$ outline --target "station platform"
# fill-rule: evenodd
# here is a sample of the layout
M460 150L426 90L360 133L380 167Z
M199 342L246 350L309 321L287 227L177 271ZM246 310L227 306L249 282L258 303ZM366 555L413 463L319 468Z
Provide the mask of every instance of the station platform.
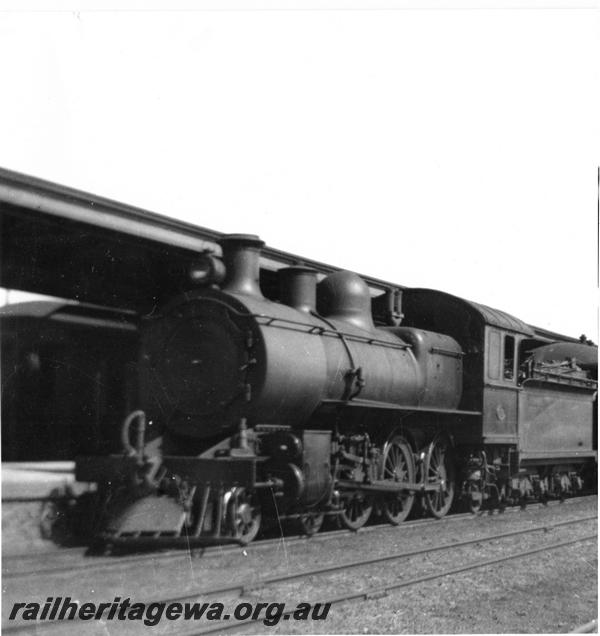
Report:
M1 470L2 502L15 501L31 501L45 499L56 496L58 491L62 490L66 491L75 484L74 475L75 463L71 461L60 461L56 462L2 462Z
M61 520L65 517L69 507L73 505L76 498L87 492L91 492L95 488L92 484L76 482L74 477L75 461L58 461L56 462L3 462L1 466L2 529L2 554L7 555L59 549L68 539L61 531Z

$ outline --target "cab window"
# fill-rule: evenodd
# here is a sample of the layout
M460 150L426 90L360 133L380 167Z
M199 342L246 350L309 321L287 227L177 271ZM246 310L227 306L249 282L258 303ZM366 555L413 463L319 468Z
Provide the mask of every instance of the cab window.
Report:
M508 335L504 335L504 355L503 378L506 380L514 380L515 369L514 371L515 363L515 337Z

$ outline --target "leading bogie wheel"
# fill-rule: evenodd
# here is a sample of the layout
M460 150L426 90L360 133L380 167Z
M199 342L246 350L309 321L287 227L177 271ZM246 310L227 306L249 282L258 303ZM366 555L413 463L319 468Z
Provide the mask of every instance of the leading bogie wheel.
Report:
M426 454L424 464L425 485L437 484L437 489L425 491L425 503L428 510L434 517L441 518L446 515L453 503L455 487L455 478L454 459L450 440L444 435L437 435L429 445Z
M404 482L415 483L415 466L413 453L409 443L403 436L395 436L385 444L382 460L382 479L391 482ZM406 519L411 510L415 497L414 492L403 491L384 495L382 503L382 512L386 520L393 525L397 525Z
M260 528L262 515L259 503L255 494L243 488L235 488L227 504L227 514L230 528L233 536L244 546L254 540L258 533Z

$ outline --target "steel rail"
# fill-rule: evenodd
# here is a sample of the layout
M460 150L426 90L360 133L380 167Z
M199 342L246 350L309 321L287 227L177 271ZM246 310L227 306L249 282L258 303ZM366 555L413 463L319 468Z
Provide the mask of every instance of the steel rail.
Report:
M190 553L205 557L215 557L244 550L263 550L283 543L295 545L309 540L313 542L371 532L390 531L414 528L416 526L423 526L472 519L476 516L483 516L468 512L449 515L440 519L427 518L407 521L397 526L392 526L388 523L382 523L360 528L356 531L341 529L310 536L304 535L280 536L254 542L246 546L232 545L214 546L193 549ZM2 577L6 579L16 579L30 576L70 574L78 570L87 570L102 571L121 567L125 564L168 559L189 559L190 551L170 550L166 551L120 556L104 557L102 561L88 561L80 563L65 563L55 567L39 568L20 571L2 571ZM551 506L581 503L597 496L593 495L588 497L574 498L563 502L550 500L546 505L539 503L530 504L527 509L543 509ZM56 553L41 553L37 555L19 555L4 557L3 561L16 560L20 562L24 559L33 561L43 555ZM522 511L518 505L507 509L503 514L517 513ZM85 556L81 550L74 548L73 556Z
M142 563L146 561L169 559L189 559L190 553L205 557L216 557L229 553L239 552L243 550L263 550L285 542L287 546L308 541L317 542L341 537L393 529L399 530L442 522L465 520L475 516L471 513L460 513L439 519L425 518L405 522L396 527L386 522L360 528L355 531L344 529L334 530L310 536L304 535L281 536L257 541L245 546L234 544L193 548L189 551L184 551L180 549L123 556L100 557L102 561L90 561L79 563L66 563L56 567L40 568L21 571L2 571L2 577L8 579L23 578L27 576L37 576L49 574L71 573L75 570L87 570L92 569L96 571L118 567L130 563ZM35 555L19 555L4 557L3 561L11 560L20 561L22 559L34 561L43 555L56 553L52 552ZM85 557L85 552L73 547L73 556ZM509 509L510 513L516 511Z
M284 543L293 545L307 541L319 542L354 534L407 529L419 526L461 521L492 513L494 511L483 511L475 515L469 512L451 514L440 519L428 518L406 521L398 526L392 526L388 523L379 523L363 527L355 531L344 529L329 531L310 536L306 535L279 536L254 542L246 546L232 545L212 546L185 551L180 549L130 555L126 556L96 557L103 560L89 561L78 563L62 563L58 566L25 570L3 570L2 577L12 579L49 574L71 573L75 570L92 570L99 571L115 568L127 563L143 563L147 561L176 558L189 559L190 554L207 558L220 556L226 553L233 553L243 550L261 550ZM85 550L78 548L67 548L63 551L49 552L40 552L36 554L21 554L4 556L3 563L14 561L19 563L36 561L45 556L85 557ZM526 509L541 509L558 505L572 505L596 499L596 495L572 498L562 502L555 500L545 503L531 503ZM518 505L506 509L502 514L518 513L522 511Z
M367 559L347 562L319 568L315 568L222 587L204 590L197 590L166 599L147 599L135 602L147 605L161 603L165 605L195 600L199 597L206 597L218 595L236 594L241 597L250 590L255 590L267 587L276 583L280 583L302 578L318 576L344 570L371 565L404 558L408 558L495 540L538 532L551 530L560 527L598 520L596 515L558 522L553 524L544 524L539 526L466 540L461 542L428 547L417 550L403 552ZM345 596L329 602L335 603L356 598L371 597L372 593L368 591ZM396 586L401 587L444 575L433 574L393 585L390 589ZM3 627L4 633L16 633L30 628L29 624L19 624L14 626L8 625ZM598 536L591 535L583 539L577 539L557 545L566 545ZM52 626L59 627L62 623L42 623L45 629L51 629ZM500 557L489 562L494 563L517 557ZM532 554L547 549L543 547L530 552ZM481 565L475 566L464 566L467 570ZM466 571L459 567L456 572ZM236 626L245 624L242 620ZM77 616L74 620L77 624L79 620ZM456 573L453 569L448 573ZM213 629L205 633L213 633ZM382 588L373 588L377 590Z
M230 593L238 590L241 596L249 591L275 584L312 576L316 576L349 569L370 565L437 552L454 548L458 548L483 542L487 542L515 536L529 534L535 532L551 530L558 527L597 520L597 515L577 519L564 521L553 524L495 534L450 544L443 544L436 546L423 548L418 550L408 551L367 559L351 561L340 564L291 573L270 577L253 582L239 584L206 592L202 595L213 595Z
M324 600L320 599L311 601L310 605L321 604L329 604L334 605L353 600L366 601L387 596L391 591L446 577L489 566L551 550L557 549L589 540L597 539L597 533L573 539L494 558L478 561L458 567L412 578L407 580L346 594ZM221 621L218 627L202 630L196 628L189 630L181 630L174 632L172 636L201 636L235 630L256 623L262 623L262 618L225 622ZM289 610L282 613L281 618L293 615L295 610ZM589 623L582 627L589 627Z

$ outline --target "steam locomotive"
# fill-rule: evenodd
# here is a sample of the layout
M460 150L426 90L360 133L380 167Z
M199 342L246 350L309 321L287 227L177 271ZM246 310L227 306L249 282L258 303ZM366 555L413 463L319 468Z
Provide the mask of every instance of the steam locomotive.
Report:
M309 534L316 532L327 516L356 531L374 514L399 525L416 505L442 518L460 497L475 512L485 504L502 506L508 501L562 497L580 491L596 465L595 417L597 384L597 348L583 343L554 340L506 313L436 291L420 289L393 290L376 298L358 275L343 270L319 278L316 271L300 266L280 268L278 298L264 298L259 283L259 261L262 241L251 235L227 235L221 240L222 258L205 253L190 274L195 288L166 304L158 313L145 319L142 331L140 370L140 409L133 411L121 426L122 454L76 458L76 479L97 484L100 538L114 545L201 545L254 540L262 524L286 518Z

